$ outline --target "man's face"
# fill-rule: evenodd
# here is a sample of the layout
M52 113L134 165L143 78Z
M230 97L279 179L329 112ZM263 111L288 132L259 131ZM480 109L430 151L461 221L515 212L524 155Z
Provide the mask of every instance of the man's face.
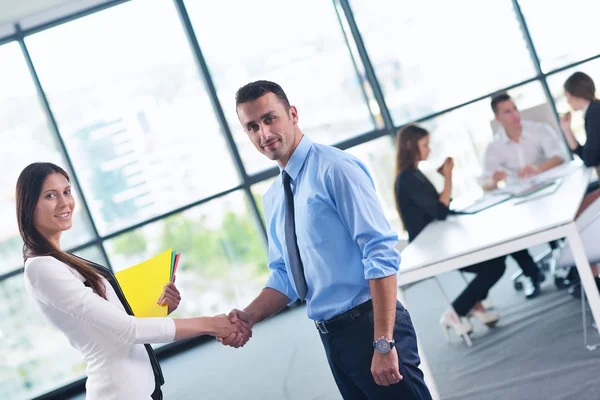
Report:
M521 119L520 114L516 106L512 100L507 100L497 104L497 110L495 114L496 120L501 123L504 128L511 127L517 127L521 125Z
M267 93L257 99L249 102L240 104L237 109L238 118L242 126L255 147L262 153L272 160L279 161L283 159L287 162L292 151L295 137L295 126L298 121L298 116L296 108L292 105L287 111L285 106L274 93Z

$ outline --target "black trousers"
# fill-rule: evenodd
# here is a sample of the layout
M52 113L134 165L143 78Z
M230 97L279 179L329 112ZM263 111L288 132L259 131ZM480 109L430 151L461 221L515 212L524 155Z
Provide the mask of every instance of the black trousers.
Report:
M419 368L420 360L417 349L417 342L415 332L408 312L398 301L396 309L396 317L394 329L394 338L396 345L392 351L397 351L399 362L399 370L404 379L396 384L385 387L377 385L371 373L371 365L374 352L373 344L374 328L373 309L357 317L350 325L339 331L330 333L320 333L330 367L339 390L345 400L379 400L390 399L413 400L430 400L431 396L424 382L423 373Z
M519 266L522 270L524 275L530 278L535 279L539 279L539 269L527 249L526 249L510 254L510 256L517 262Z
M458 315L461 316L466 316L476 303L487 298L489 291L502 276L505 270L505 256L486 261L463 268L460 270L477 274L475 278L469 282L467 286L463 291L454 301L452 305Z

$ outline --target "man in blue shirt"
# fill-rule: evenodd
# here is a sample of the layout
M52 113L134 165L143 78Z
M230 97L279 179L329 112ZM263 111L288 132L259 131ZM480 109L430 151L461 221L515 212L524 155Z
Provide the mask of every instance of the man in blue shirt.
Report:
M302 133L298 125L298 111L289 102L281 86L269 81L256 81L248 84L237 91L236 104L239 119L249 138L259 151L279 164L281 174L263 197L263 202L267 223L270 276L266 286L254 301L243 310L232 310L230 319L243 321L249 328L298 300L306 300L308 317L314 321L321 337L333 375L344 399L431 399L420 369L415 332L408 312L397 300L397 274L400 258L396 248L397 236L390 228L376 196L373 182L364 165L357 159L338 149L314 143ZM243 346L249 338L241 334L219 340L233 347Z

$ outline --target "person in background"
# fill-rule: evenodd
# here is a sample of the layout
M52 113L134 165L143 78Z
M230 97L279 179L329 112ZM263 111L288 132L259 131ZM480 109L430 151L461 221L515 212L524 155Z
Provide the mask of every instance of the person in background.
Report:
M70 229L75 202L68 175L62 168L50 163L35 163L26 167L19 176L16 188L16 207L19 230L24 243L23 253L25 261L24 276L26 290L44 314L68 339L72 346L82 354L87 364L86 399L162 399L161 386L164 382L161 370L150 343L163 343L205 334L224 337L237 332L250 333L241 322L232 323L227 315L183 319L161 318L135 318L113 274L106 268L66 252L60 248L61 233ZM157 302L162 305L168 305L168 314L176 309L181 299L179 292L173 283L168 283Z
M586 143L582 146L576 139L571 128L571 112L567 113L560 118L561 126L568 144L571 151L579 156L587 167L594 167L598 168L600 165L600 100L597 99L595 94L596 90L594 82L591 77L582 72L575 72L564 82L564 89L567 101L570 107L576 111L582 111L584 116L586 137Z
M596 97L595 83L590 76L582 72L575 72L564 82L564 90L568 104L574 111L583 111L586 141L583 146L576 140L571 127L571 112L567 113L560 118L561 126L570 149L575 154L581 158L585 166L595 168L600 178L600 101ZM578 215L590 204L600 196L599 182L594 182L589 186ZM580 283L577 283L569 288L569 293L576 298L580 297ZM592 265L592 271L596 279L596 284L600 288L599 270L597 265Z
M363 163L341 150L312 142L298 127L299 116L297 108L291 105L283 89L276 83L264 80L249 83L237 91L236 98L236 111L241 125L258 151L278 164L281 173L262 198L267 222L270 276L262 292L243 310L232 310L230 317L235 321L241 319L251 326L273 315L296 300L305 300L308 317L315 322L335 381L344 399L390 399L423 400L431 399L420 365L416 336L409 313L397 299L397 275L400 259L396 246L398 239L390 227L377 198L372 178ZM219 340L225 345L237 347L247 341L248 337L233 335Z
M510 178L527 178L533 176L562 164L565 160L566 151L561 144L559 137L549 125L538 122L522 120L520 113L511 97L505 93L500 93L493 96L491 102L491 107L496 119L502 126L486 149L484 160L484 190L494 190L500 181L505 181ZM527 299L535 297L541 292L540 284L543 279L543 274L535 263L528 250L525 249L511 254L527 278L523 282L523 291ZM558 243L551 241L550 246L554 249Z
M413 241L428 224L435 220L444 220L451 212L449 208L452 186L452 172L454 164L452 158L447 158L440 169L445 181L442 193L438 193L433 185L419 169L419 162L427 159L430 152L429 145L429 133L424 129L413 124L400 130L397 136L397 146L395 192L398 211L409 236L409 242ZM487 298L489 291L503 275L505 270L505 261L503 256L460 269L477 275L452 303L452 308L446 311L440 319L440 324L447 330L452 327L458 335L469 334L472 330L471 322L461 317L472 316L489 326L494 326L499 320L499 313L486 310L481 302Z

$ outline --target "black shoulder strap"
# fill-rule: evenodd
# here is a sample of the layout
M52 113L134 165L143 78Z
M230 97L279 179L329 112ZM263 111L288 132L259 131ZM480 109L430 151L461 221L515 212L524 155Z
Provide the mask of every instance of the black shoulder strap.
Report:
M107 268L91 261L84 259L73 254L70 254L86 262L89 266L93 268L103 276L104 276L113 288L125 310L130 315L134 315L130 305L127 301L117 280L114 274ZM150 344L144 344L150 360L158 386L162 386L164 383L164 379L161 368L153 349ZM85 283L87 287L87 282L85 282Z

